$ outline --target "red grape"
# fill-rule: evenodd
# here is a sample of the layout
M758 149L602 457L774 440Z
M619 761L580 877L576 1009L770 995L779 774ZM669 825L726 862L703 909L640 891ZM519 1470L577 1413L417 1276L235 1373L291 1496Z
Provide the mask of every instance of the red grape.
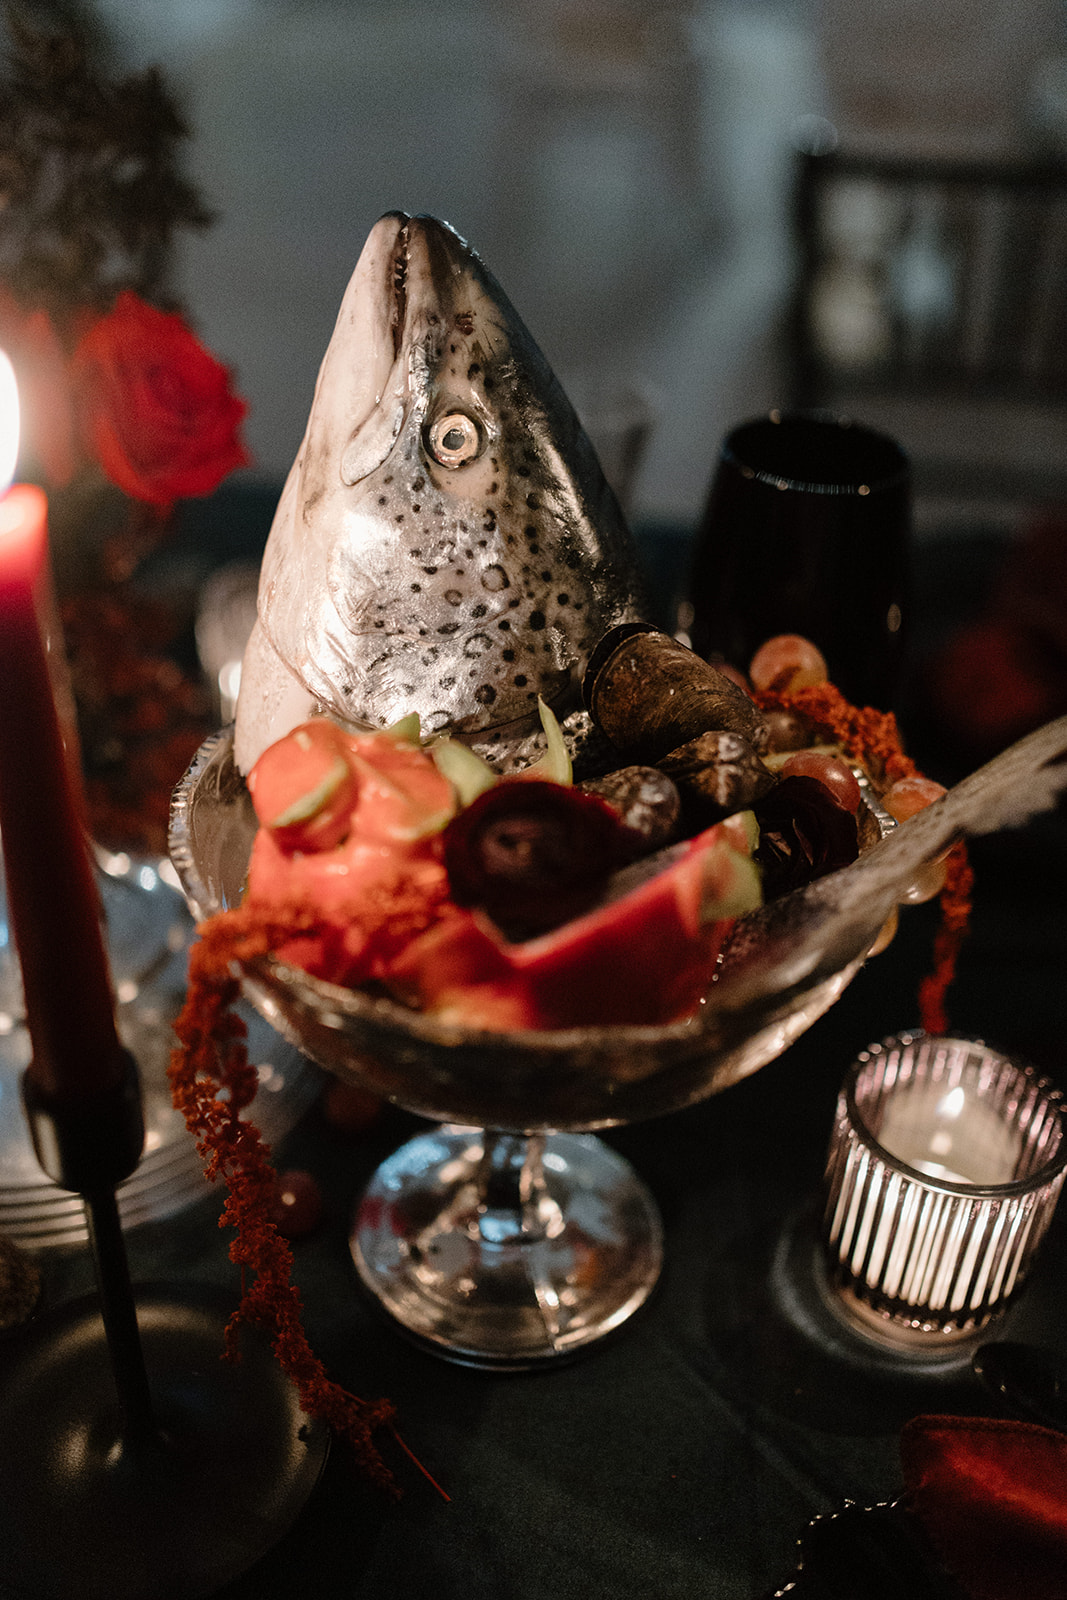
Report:
M946 884L947 868L943 859L928 862L918 870L916 877L900 897L901 904L922 904L938 895Z
M739 687L748 697L752 699L752 686L745 674L738 668L725 661L712 661L711 665L724 676Z
M851 768L841 759L811 751L802 751L786 760L780 769L782 776L807 776L815 779L825 786L838 804L854 815L859 807L862 796L860 786Z
M905 821L945 794L945 787L920 775L916 774L898 780L889 787L882 796L882 805L899 822Z
M772 754L805 749L818 741L818 735L812 722L795 711L783 708L773 708L763 714L767 733L767 748Z
M882 805L899 822L905 821L939 798L946 792L943 786L918 774L896 780L882 796ZM946 878L945 858L947 850L940 857L921 868L914 882L901 898L904 903L920 904L940 893Z
M791 693L801 688L828 681L828 669L824 657L812 642L796 634L782 634L767 640L757 651L750 665L749 676L754 687L760 692Z
M278 1175L271 1216L280 1233L289 1238L296 1238L311 1232L320 1222L323 1210L322 1196L317 1182L311 1174L300 1169L289 1169Z

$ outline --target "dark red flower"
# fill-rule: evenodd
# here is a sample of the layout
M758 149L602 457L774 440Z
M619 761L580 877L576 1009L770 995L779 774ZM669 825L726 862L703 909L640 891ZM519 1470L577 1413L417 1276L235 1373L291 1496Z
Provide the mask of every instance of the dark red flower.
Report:
M232 389L230 372L202 345L179 315L160 311L127 290L119 296L112 310L92 323L76 345L73 362L81 426L88 445L108 478L132 498L160 506L212 492L229 472L249 461L238 431L248 406Z
M609 805L599 797L551 782L515 779L491 787L455 816L444 831L444 857L454 901L464 907L482 907L510 939L525 939L553 928L589 909L612 871L632 854L630 835Z
M786 776L753 808L761 830L755 857L762 869L765 895L770 900L851 863L858 856L857 818L838 803L827 788L813 776Z

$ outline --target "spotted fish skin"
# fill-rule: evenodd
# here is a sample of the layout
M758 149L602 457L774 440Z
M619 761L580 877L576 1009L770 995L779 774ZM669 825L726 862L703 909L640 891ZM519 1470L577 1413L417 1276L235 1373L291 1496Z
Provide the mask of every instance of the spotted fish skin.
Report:
M529 332L482 261L445 222L389 212L372 229L346 293L321 369L306 433L278 506L263 560L257 623L245 657L237 716L236 758L246 772L263 748L313 711L322 710L355 727L384 727L417 710L425 732L456 732L504 768L522 765L537 749L539 695L577 738L581 735L580 680L588 655L607 628L641 613L641 580L629 531L578 418Z

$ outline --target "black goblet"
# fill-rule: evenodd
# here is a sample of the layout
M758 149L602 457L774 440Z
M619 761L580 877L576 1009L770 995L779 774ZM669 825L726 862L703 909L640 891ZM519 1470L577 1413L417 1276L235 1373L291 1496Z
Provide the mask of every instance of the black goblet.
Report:
M892 438L847 420L822 414L782 414L776 411L733 429L724 440L697 541L685 624L694 648L703 656L719 655L744 670L764 640L781 633L799 633L814 642L826 658L831 679L853 703L890 707L898 683L907 624L911 519L910 469L906 454Z

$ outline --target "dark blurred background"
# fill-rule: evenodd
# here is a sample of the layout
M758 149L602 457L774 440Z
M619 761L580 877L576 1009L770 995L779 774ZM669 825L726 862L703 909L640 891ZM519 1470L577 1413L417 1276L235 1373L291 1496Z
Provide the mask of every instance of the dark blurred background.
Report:
M446 217L483 254L567 387L629 514L651 580L653 620L685 632L691 558L722 437L732 425L771 409L826 409L888 431L911 456L915 478L916 592L906 621L908 682L892 702L913 741L928 710L937 752L956 744L962 770L1067 708L1067 0L468 0L8 0L9 9L43 26L86 28L112 78L158 64L193 136L180 151L183 172L215 217L205 230L179 228L167 283L251 407L245 431L253 460L208 500L185 502L158 566L140 575L195 605L211 568L236 561L257 564L278 492L299 445L340 300L371 225L389 208Z
M1067 7L1059 0L547 0L100 0L93 6L36 3L23 8L42 17L92 13L121 64L161 63L193 126L188 168L219 220L184 246L180 288L205 340L234 369L252 408L248 431L258 476L277 480L288 468L303 431L316 372L346 283L369 227L389 207L442 214L485 256L580 404L595 413L631 392L648 408L652 425L631 500L635 519L692 524L704 500L715 442L730 422L784 400L791 384L783 325L798 259L792 209L799 153L832 151L940 159L1067 158ZM934 321L943 311L951 262L928 225L899 267L897 289ZM872 242L892 221L862 184L839 205L834 227ZM859 349L873 336L860 283L837 295L835 327ZM1062 428L1034 446L1041 462L1065 448Z

